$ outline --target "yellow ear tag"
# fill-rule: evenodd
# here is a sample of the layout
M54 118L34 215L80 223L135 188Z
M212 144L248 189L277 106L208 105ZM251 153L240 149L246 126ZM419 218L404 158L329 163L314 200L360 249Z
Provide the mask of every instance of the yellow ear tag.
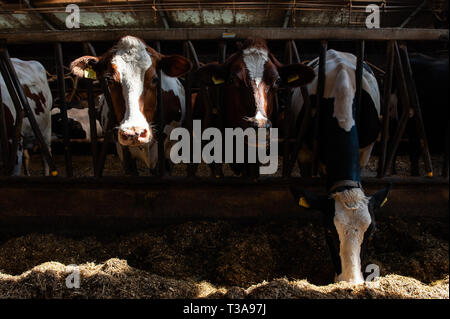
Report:
M211 76L213 77L211 78L214 84L217 85L225 82L224 81L224 80L220 78L216 78L215 76Z
M95 80L97 79L96 74L96 72L91 68L93 67L89 66L84 70L84 78L86 78Z
M307 208L310 208L310 206L304 197L300 197L299 204L299 206Z
M383 207L384 205L387 201L388 200L387 197L386 197L381 204L380 207Z
M297 80L298 78L299 80L299 76L300 75L296 74L291 76L288 78L288 83L290 83Z

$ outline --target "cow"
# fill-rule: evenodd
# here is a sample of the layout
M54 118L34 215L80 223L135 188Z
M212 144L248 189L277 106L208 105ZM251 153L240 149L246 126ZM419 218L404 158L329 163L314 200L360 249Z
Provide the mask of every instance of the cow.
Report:
M315 76L314 71L309 67L300 63L285 65L281 64L270 51L265 40L260 38L250 38L245 40L237 52L233 54L222 64L214 63L206 64L198 69L195 76L199 83L210 88L221 86L222 93L223 127L228 128L263 128L267 129L272 127L271 119L274 109L274 100L280 86L297 87L309 83ZM196 100L193 116L195 118L201 118L206 111L200 92ZM249 175L249 165L234 164L230 165L236 174Z
M448 93L449 81L449 62L448 57L444 58L436 58L420 53L409 53L409 58L422 116L429 149L431 153L442 153L448 146L449 122L448 118L449 112L449 97ZM411 175L419 175L419 160L422 150L415 123L415 119L411 118L408 122L405 133L408 137L408 151L411 162ZM394 111L393 116L395 120L398 120L398 110L403 106L397 95L398 88L394 87L394 91L391 96L391 107ZM395 175L395 160L394 158L392 171ZM395 129L397 125L393 124L390 128ZM412 112L411 116L416 116Z
M53 101L52 96L47 80L46 71L42 64L37 61L25 61L15 58L11 58L12 63L29 104L48 149L51 150L51 109ZM21 131L21 137L19 144L16 161L11 175L21 175L23 158L25 156L25 163L29 160L28 150L34 148L36 143L36 139L28 118L24 118ZM8 138L10 146L12 145L12 138L14 130L14 125L16 117L16 111L11 97L8 91L4 79L0 73L0 84L1 100L5 112L5 116ZM43 158L43 173L49 176L49 166ZM25 165L25 174L28 175L27 165Z
M359 284L364 281L361 264L367 242L375 230L375 212L384 204L391 186L367 197L361 185L360 170L367 163L371 150L380 130L380 120L379 111L380 105L378 85L374 76L368 66L364 66L360 115L360 129L357 130L353 108L356 85L355 79L356 57L349 53L328 50L326 56L326 77L324 95L321 101L319 136L319 161L323 164L326 183L327 195L318 196L291 184L291 191L297 204L302 207L319 210L323 213L323 217L326 238L331 254L336 274L335 281L346 281ZM292 102L294 114L301 112L303 101L299 89L295 89ZM313 108L317 89L317 79L307 86ZM318 58L309 63L317 74L318 70Z
M91 135L90 131L89 112L87 108L69 108L67 112L69 131L69 139L82 139L90 142ZM64 136L64 128L61 114L59 108L55 108L51 110L52 118L52 132L56 137L61 138ZM96 119L96 127L97 137L101 137L103 133L101 125L98 119Z
M121 148L125 146L129 148L132 157L143 160L148 167L154 168L156 164L155 160L150 160L150 149L157 149L157 139L154 135L153 129L154 123L157 119L157 90L158 82L161 81L163 105L163 120L169 125L179 125L183 122L185 114L185 95L183 86L177 78L190 71L192 64L188 59L178 55L162 55L146 44L143 40L133 36L124 36L116 44L103 55L98 57L90 56L83 56L73 61L70 67L73 74L79 77L90 77L94 74L103 77L107 82L111 95L115 119L119 124L117 128L117 141ZM158 70L161 70L161 79L158 78ZM169 131L165 128L165 132Z

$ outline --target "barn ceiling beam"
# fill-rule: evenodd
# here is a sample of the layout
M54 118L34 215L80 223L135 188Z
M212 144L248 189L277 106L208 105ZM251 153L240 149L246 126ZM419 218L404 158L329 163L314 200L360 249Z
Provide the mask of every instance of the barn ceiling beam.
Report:
M24 0L24 3L28 9L30 9L33 13L39 19L46 25L49 30L56 31L57 29L48 19L39 12L35 10L36 8L31 4L29 0Z
M389 40L448 41L449 31L445 29L407 29L393 28L371 29L341 28L314 28L219 28L203 29L199 28L161 29L120 29L98 30L52 31L0 32L0 39L5 39L9 44L32 43L59 42L81 42L104 41L116 41L121 37L127 35L133 35L148 40L162 40L166 41L175 40L217 40L222 38L224 33L230 34L235 34L235 38L260 37L270 40L318 40L322 39L335 40L363 40L382 41Z

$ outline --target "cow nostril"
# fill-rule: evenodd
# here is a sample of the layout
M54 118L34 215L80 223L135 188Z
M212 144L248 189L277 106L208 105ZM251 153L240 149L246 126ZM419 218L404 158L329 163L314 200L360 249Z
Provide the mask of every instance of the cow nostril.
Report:
M140 134L139 136L143 138L145 138L147 135L147 131L145 128Z

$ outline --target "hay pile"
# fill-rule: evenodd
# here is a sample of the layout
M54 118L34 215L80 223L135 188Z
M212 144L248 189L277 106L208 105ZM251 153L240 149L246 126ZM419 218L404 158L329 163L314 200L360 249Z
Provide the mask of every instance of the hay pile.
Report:
M94 298L223 298L308 297L333 298L338 297L373 298L448 297L449 250L448 245L448 220L387 218L377 220L378 230L368 249L364 264L377 264L380 268L381 278L378 286L360 286L352 290L344 283L328 285L334 279L334 272L321 226L308 222L297 221L244 224L230 221L206 222L192 222L162 227L151 228L135 234L119 235L110 234L106 237L92 237L70 238L53 234L34 234L8 239L0 243L0 297L25 297L61 298L71 297ZM65 289L66 265L79 265L84 286L77 290Z
M414 279L395 275L383 276L379 281L360 285L353 285L346 283L339 283L322 286L312 285L305 280L297 281L290 281L285 278L261 283L245 289L238 287L217 287L207 282L195 282L191 280L176 280L159 276L130 267L125 260L111 259L102 264L87 263L79 266L80 280L80 288L66 288L66 278L74 269L57 262L48 262L40 265L18 276L7 275L0 273L0 298L162 298L248 298L252 299L271 298L399 298L449 298L449 281L448 276L443 280L427 285Z

